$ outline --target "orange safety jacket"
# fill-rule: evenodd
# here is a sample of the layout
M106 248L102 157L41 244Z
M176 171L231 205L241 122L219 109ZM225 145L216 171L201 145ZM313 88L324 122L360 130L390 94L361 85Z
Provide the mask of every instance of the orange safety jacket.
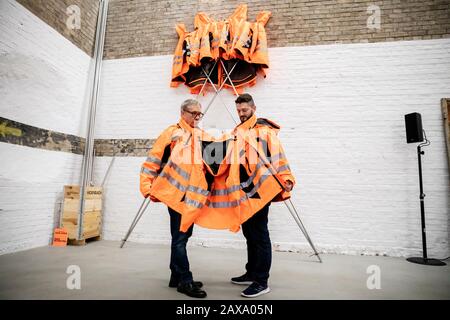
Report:
M200 135L203 139L208 139L201 129L190 127L182 118L179 123L168 128L158 137L149 153L146 160L142 165L140 176L140 191L144 197L150 195L153 201L161 201L179 213L189 213L191 203L196 203L194 201L205 202L208 193L206 189L207 185L204 177L203 168L199 145L195 151L194 146L198 143Z
M190 41L189 45L191 50L186 60L188 70L185 75L185 83L190 89L191 94L198 94L205 82L208 87L210 85L203 71L204 69L209 75L209 70L212 66L219 55L218 41L219 37L216 23L204 13L202 12L196 14L194 23L195 31L191 33ZM216 66L213 73L210 77L214 84L218 85L218 66Z
M246 164L240 167L234 166L229 176L236 176L239 169L240 182L248 176L252 177L255 176L255 186L253 190L257 190L259 194L259 198L250 192L251 196L248 200L252 210L244 211L241 210L241 221L244 222L263 207L269 202L286 200L290 197L290 193L284 190L285 181L288 180L295 184L295 178L291 172L289 164L281 144L277 136L281 127L268 119L258 118L254 115L249 119L236 127L233 133L244 143L244 148L240 152L245 159L240 161Z
M217 23L217 27L219 34L219 40L218 44L219 50L219 57L223 59L228 60L229 58L230 43L231 41L230 37L229 22L228 20L224 21L220 21Z
M140 191L143 196L147 197L151 194L150 192L154 181L158 176L169 160L170 154L177 141L183 132L181 130L181 124L171 125L161 133L154 143L151 149L149 150L148 155L144 163L142 164L140 174ZM157 201L159 200L155 199L153 200ZM180 122L184 120L180 120Z
M207 170L214 180L208 200L195 219L187 222L186 227L191 222L206 228L219 229L228 229L236 233L242 224L271 201L280 201L290 198L290 193L285 191L281 186L288 180L295 184L295 179L290 170L287 159L277 136L280 127L268 119L258 119L254 116L235 129L231 135L227 135L222 138L222 143L228 142L224 156L224 160L214 172L207 165Z
M265 26L270 18L272 12L268 11L261 11L257 16L256 22L252 24L252 44L249 55L251 63L261 64L264 68L268 68L269 66L267 39L266 31L265 30Z
M240 4L236 9L231 16L227 19L228 23L228 46L227 50L228 58L229 59L237 58L236 52L234 52L234 47L240 36L245 23L247 19L247 4Z
M296 182L295 178L292 173L283 147L278 137L278 134L280 130L280 126L270 120L263 118L257 118L254 115L243 124L250 127L250 132L254 130L257 142L260 144L263 152L259 152L259 157L272 174L274 174L279 182L284 185L286 181L290 181L294 186ZM282 201L290 198L290 192L284 191L284 190L272 201ZM252 141L251 136L250 134L250 141ZM249 151L250 156L252 155Z
M186 58L187 54L191 54L185 49L189 41L189 35L187 32L184 24L177 24L176 28L179 38L174 54L172 68L171 87L178 87L182 83L184 83L186 79L184 75L188 72L189 68Z
M195 29L196 29L199 35L200 42L199 51L199 63L201 64L204 59L207 61L213 59L213 54L211 49L210 32L212 28L214 21L208 17L205 13L201 12L196 14L194 22Z
M271 15L271 11L261 11L257 16L256 22L252 24L252 43L249 54L249 59L252 64L259 65L258 69L262 74L265 78L269 65L268 50L267 37L265 29L265 26Z

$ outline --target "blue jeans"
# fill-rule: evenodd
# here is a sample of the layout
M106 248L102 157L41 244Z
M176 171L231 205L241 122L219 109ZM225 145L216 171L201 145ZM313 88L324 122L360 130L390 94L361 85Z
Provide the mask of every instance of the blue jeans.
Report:
M242 230L247 242L247 249L248 261L246 265L247 275L252 279L262 285L267 285L272 258L272 250L270 237L268 227L268 217L270 201L266 206L256 213L252 217L242 224Z
M179 213L175 211L170 208L168 208L170 216L170 224L172 240L171 243L171 253L170 262L171 278L176 280L181 284L189 283L193 281L193 277L190 271L189 261L188 260L186 247L188 240L192 234L193 228L193 224L186 233L180 231L181 217Z

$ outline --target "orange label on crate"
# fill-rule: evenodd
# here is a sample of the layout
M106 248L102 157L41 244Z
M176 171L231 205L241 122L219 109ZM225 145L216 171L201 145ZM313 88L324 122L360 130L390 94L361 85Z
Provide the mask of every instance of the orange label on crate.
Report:
M61 246L65 246L67 245L68 235L68 231L63 228L55 228L54 232L53 243L53 244L51 245L61 247Z

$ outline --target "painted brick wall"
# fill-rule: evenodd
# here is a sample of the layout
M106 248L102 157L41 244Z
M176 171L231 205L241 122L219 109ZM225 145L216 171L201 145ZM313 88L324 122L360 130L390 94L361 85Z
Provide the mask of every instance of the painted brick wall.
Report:
M76 135L85 136L85 125L87 117L86 89L91 58L52 28L18 3L11 0L2 0L0 6L0 113L2 117L43 128ZM79 183L80 166L82 157L74 154L37 149L0 142L0 254L49 244L53 228L57 219L57 205L65 184Z
M99 6L99 0L16 0L22 5L53 28L70 41L89 55L93 56L95 37L97 18ZM69 18L74 12L69 10L70 15L67 12L67 8L74 5L79 8L80 28L67 28L67 21L72 22Z
M0 110L2 117L17 121L38 127L85 137L86 133L86 124L88 93L87 89L91 58L48 25L15 1L6 0L0 2L0 18L2 22L0 26L0 72L1 76L0 103Z
M388 42L367 44L345 44L276 48L270 49L271 68L267 78L248 90L255 98L259 114L282 125L281 137L294 173L299 182L292 198L314 242L322 251L353 254L385 254L395 256L419 254L421 250L418 176L416 147L405 143L404 113L418 112L422 114L424 127L432 144L426 148L423 163L429 250L431 255L445 256L449 249L449 177L440 104L440 98L450 96L450 39ZM185 88L172 89L168 87L172 57L169 55L105 61L96 138L155 138L164 127L178 120L178 107L184 99L189 97ZM118 240L123 237L142 200L138 190L138 171L144 158L120 157L114 163L106 188L104 239ZM273 204L269 225L274 247L283 250L310 250L306 242L283 204ZM162 204L152 204L150 210L137 227L130 240L145 242L169 242L169 222L166 210ZM192 244L227 247L244 247L242 234L196 228ZM208 127L230 128L234 124L217 98L203 122ZM101 181L111 158L103 157L96 161L97 180ZM227 91L221 95L233 112L233 96ZM201 99L204 106L211 97L211 93Z
M377 1L369 0L319 0L315 1L305 0L251 0L247 1L233 0L226 1L216 0L179 0L175 1L149 0L132 1L126 0L112 0L110 5L105 50L105 56L109 59L153 55L172 54L178 39L175 29L176 23L183 23L192 31L196 12L203 11L218 20L228 17L240 3L247 3L249 11L249 20L253 22L258 11L269 10L274 14L267 25L268 47L277 47L341 43L354 43L443 38L450 36L450 0L410 0L406 1L394 0ZM374 13L368 8L373 5L380 7L381 29L368 29L367 20Z
M79 183L79 179L82 156L68 153L44 150L3 143L0 143L0 234L0 254L19 251L51 244L54 227L58 226L60 205L63 198L63 185Z

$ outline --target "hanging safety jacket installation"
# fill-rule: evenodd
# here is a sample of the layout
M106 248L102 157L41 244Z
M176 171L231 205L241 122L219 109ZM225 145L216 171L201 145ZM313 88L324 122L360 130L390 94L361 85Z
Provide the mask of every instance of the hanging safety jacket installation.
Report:
M265 77L269 64L265 27L271 15L270 11L263 11L258 14L255 22L247 22L247 5L243 4L238 6L232 15L224 21L215 21L203 12L197 13L194 20L194 31L187 32L184 24L177 24L176 29L179 39L174 54L170 87L177 87L183 83L189 87L191 93L198 93L207 79L201 68L207 69L208 74L212 69L211 78L214 84L218 86L225 82L224 87L229 88L233 87L226 78L222 65L219 60L223 61L228 72L236 64L235 68L230 77L240 94L245 86L254 86L258 71ZM216 63L214 69L211 67Z

